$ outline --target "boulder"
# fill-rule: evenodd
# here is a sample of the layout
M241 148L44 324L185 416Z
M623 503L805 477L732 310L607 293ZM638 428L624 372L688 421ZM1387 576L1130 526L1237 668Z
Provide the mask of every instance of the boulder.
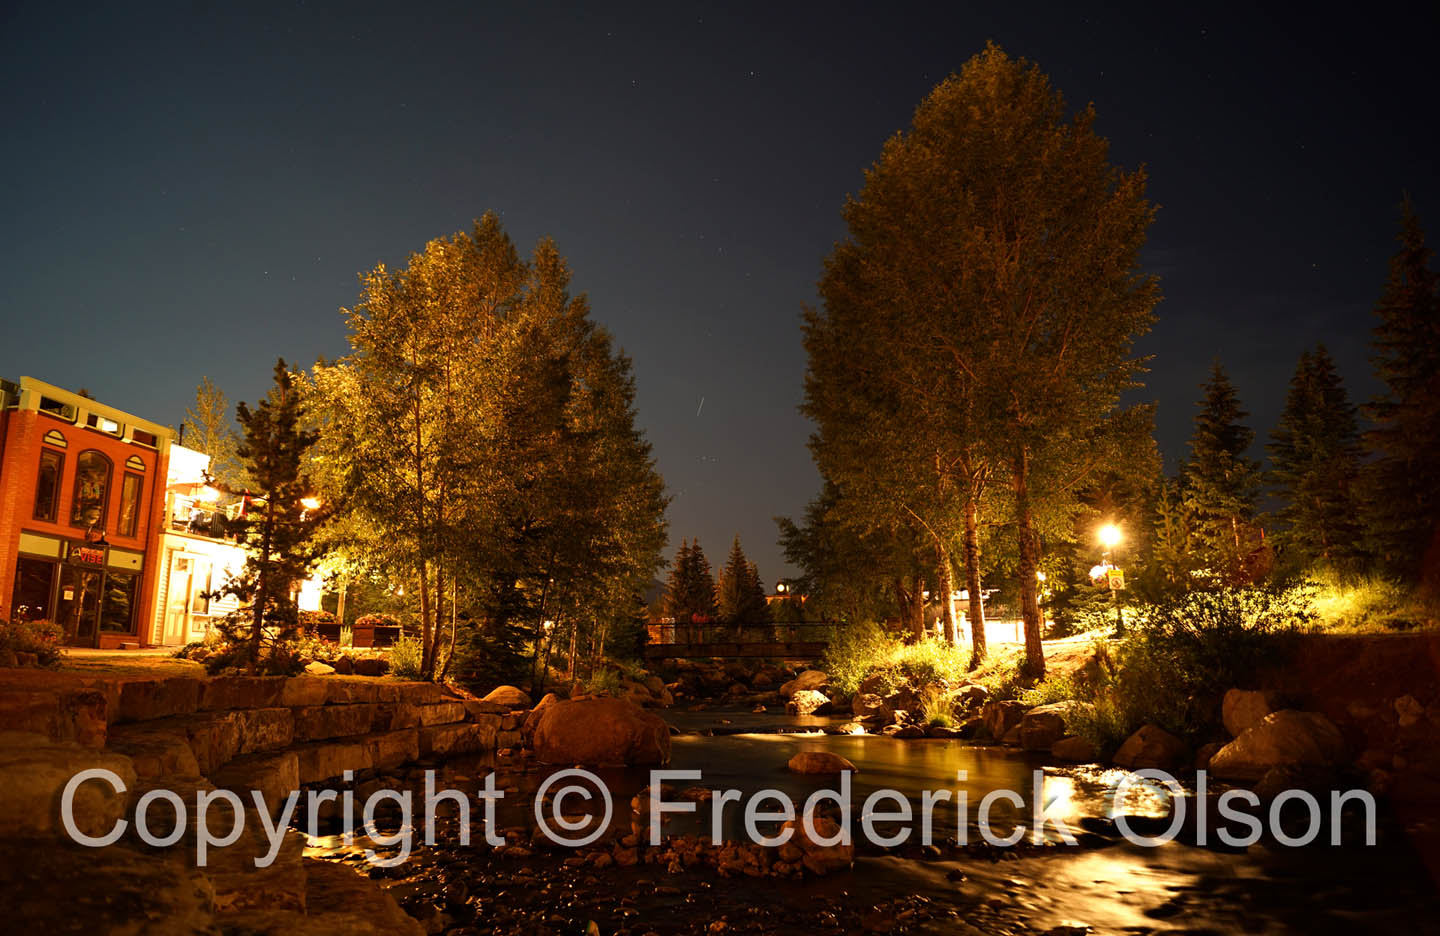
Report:
M1210 761L1209 771L1218 777L1235 780L1258 780L1274 767L1333 767L1341 762L1345 753L1344 739L1338 729L1320 713L1282 710L1266 715L1262 721L1219 750Z
M831 703L828 697L822 693L814 690L801 690L796 692L786 704L786 713L792 715L819 715L828 714L831 710Z
M1061 738L1053 744L1050 751L1051 756L1059 760L1078 763L1095 763L1098 759L1097 752L1090 742L1078 737Z
M1012 729L1018 727L1026 711L1026 706L1017 700L986 702L981 709L980 716L991 737L998 741L1004 739Z
M1029 751L1049 751L1054 743L1070 734L1067 725L1067 719L1072 718L1076 712L1089 707L1087 703L1068 700L1036 707L1025 713L1020 722L1022 745Z
M793 696L796 692L804 690L821 690L828 686L829 680L828 674L818 670L805 670L795 678L783 684L780 689L781 695L787 698Z
M1193 765L1196 770L1208 770L1210 762L1213 757L1225 744L1218 742L1210 742L1200 747L1197 751L1194 760Z
M532 746L538 761L549 764L623 765L665 765L670 759L670 735L668 727L662 719L623 699L604 698L558 701L544 708L535 727Z
M813 840L806 831L806 822L789 819L781 829L793 829L793 834L788 844L793 844L799 848L802 854L801 861L805 868L818 875L825 875L833 871L844 870L852 867L854 856L854 844L822 845ZM819 838L829 840L839 835L840 827L834 820L811 813L809 823Z
M879 695L872 693L857 693L852 702L852 713L858 718L869 718L874 717L887 724L894 720L894 712L885 701Z
M105 780L97 779L79 784L72 798L72 816L75 826L83 833L94 836L108 833L125 812L130 791L136 787L137 776L129 756L86 748L74 742L53 742L34 733L0 732L0 809L4 810L8 836L41 835L64 836L59 807L64 789L78 773L90 769L107 770L119 777L127 792L119 792Z
M1281 707L1272 693L1237 689L1231 689L1225 693L1222 704L1222 721L1230 735L1237 738L1247 730L1257 725L1268 715Z
M528 695L514 686L503 685L496 688L484 697L483 701L506 706L511 710L528 709L532 708L532 701Z
M527 743L533 738L534 732L544 709L560 701L559 697L554 693L547 693L536 705L534 709L526 716L520 730Z
M792 772L802 774L836 774L847 771L854 773L859 771L854 764L842 756L826 751L804 751L794 755L788 762L788 769Z
M313 661L305 665L304 670L307 674L312 676L331 675L335 674L337 671L335 667L321 661Z
M361 658L354 661L353 670L356 676L377 677L384 675L388 667L388 661L380 658Z
M1182 740L1155 725L1148 724L1143 726L1128 738L1115 753L1113 761L1118 766L1133 770L1148 769L1173 770L1186 762L1189 749Z
M989 691L985 686L976 684L962 686L955 694L955 703L958 708L964 708L980 706L986 701L989 695Z

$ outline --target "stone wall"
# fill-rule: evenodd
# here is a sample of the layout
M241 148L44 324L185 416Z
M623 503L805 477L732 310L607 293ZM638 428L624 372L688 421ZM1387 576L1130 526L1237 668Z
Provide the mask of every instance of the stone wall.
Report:
M37 898L20 904L18 917L37 930L57 905L98 892L107 899L92 902L96 931L122 929L134 922L126 913L153 920L158 912L188 921L177 932L204 932L194 921L207 918L221 929L240 927L247 932L421 932L386 893L353 872L302 859L304 836L290 831L273 866L257 870L253 859L269 850L263 829L293 789L397 768L414 761L519 746L523 714L497 704L456 699L434 684L361 677L135 677L13 669L0 671L0 800L16 842L0 860L0 881ZM136 801L150 790L170 790L192 805L197 793L225 788L239 793L247 809L246 834L201 870L183 863L193 859L194 828L170 849L153 849L137 839L133 826L118 843L99 849L78 847L62 831L59 807L64 786L80 770L98 767L113 771L127 787L124 795L112 795L100 782L84 785L75 799L75 824L87 834L103 833L134 812ZM346 903L330 899L341 882L354 892ZM268 818L257 814L251 791L260 791Z

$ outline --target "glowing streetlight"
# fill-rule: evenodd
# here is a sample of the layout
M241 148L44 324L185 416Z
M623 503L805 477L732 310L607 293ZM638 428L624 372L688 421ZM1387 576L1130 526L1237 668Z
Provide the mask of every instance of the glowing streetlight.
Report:
M315 497L306 497L301 499L301 505L308 511L318 510L321 505L321 501Z
M1112 552L1123 539L1123 535L1119 526L1113 523L1106 523L1098 530L1098 537L1105 550L1101 566L1097 567L1102 570L1102 574L1110 588L1112 604L1116 613L1115 637L1123 636L1124 632L1123 614L1119 599L1119 589L1123 587L1122 573L1112 562ZM1098 578L1092 568L1092 577Z

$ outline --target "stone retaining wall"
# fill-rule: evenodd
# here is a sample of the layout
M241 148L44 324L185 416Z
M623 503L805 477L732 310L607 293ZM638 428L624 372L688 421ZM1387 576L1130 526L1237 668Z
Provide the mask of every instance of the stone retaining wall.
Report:
M9 669L0 671L0 804L19 843L0 859L0 877L60 901L69 890L113 890L115 899L95 906L101 915L141 906L152 920L157 912L205 917L255 933L304 933L323 916L332 931L372 931L358 928L384 918L387 932L422 932L380 889L343 868L344 882L354 881L356 915L330 905L306 882L317 875L327 879L324 891L334 890L336 871L302 858L304 836L290 831L276 863L258 872L251 859L266 852L264 838L250 832L206 869L178 874L173 855L147 848L130 834L101 850L79 848L60 830L59 807L63 786L81 769L104 767L123 779L126 794L116 797L99 784L82 786L75 800L76 826L90 835L106 832L149 790L170 790L192 804L197 791L228 789L240 794L248 815L247 831L263 828L249 791L259 791L272 820L290 792L309 785L396 769L415 761L519 746L525 712L512 712L503 706L451 697L440 686L382 678L329 676L269 677L145 677ZM134 922L107 916L94 919L98 931ZM114 880L93 869L116 867Z

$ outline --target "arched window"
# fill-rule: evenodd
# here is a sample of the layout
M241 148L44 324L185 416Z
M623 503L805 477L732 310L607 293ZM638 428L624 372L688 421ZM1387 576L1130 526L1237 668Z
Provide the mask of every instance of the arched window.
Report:
M112 469L111 461L99 451L87 450L77 457L74 491L70 523L74 526L92 528L98 531L104 531L107 502Z

